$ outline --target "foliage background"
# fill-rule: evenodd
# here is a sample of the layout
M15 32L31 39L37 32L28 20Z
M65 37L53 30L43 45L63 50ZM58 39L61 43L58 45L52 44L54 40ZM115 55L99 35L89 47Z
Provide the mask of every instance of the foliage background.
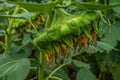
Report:
M120 29L120 7L116 8L102 11L105 22L101 19L99 21L99 29L97 35L97 43L98 44L94 45L91 43L87 50L84 46L80 49L82 50L77 49L75 50L73 49L70 54L68 58L63 57L62 55L61 57L56 59L56 62L51 65L46 62L44 70L45 71L44 76L45 77L49 76L50 73L54 71L57 67L61 66L64 62L68 62L70 63L66 65L62 68L61 68L56 72L53 75L60 78L64 80L120 80L120 68L119 70L120 64L120 33L119 35ZM29 12L23 15L21 11L21 15L17 15L17 17L24 17L29 20L25 23L27 24L21 25L22 27L26 27L25 30L21 29L18 29L18 33L11 36L12 43L10 49L9 56L1 55L4 54L4 47L5 47L2 43L6 42L5 41L5 37L7 29L10 23L8 18L4 17L0 17L0 54L1 52L0 59L0 79L3 80L24 80L26 77L26 80L38 80L37 76L38 72L39 60L39 54L40 54L39 50L34 47L32 43L32 41L35 37L36 36L36 32L33 28L29 28L27 25L31 16L34 13ZM0 15L4 15L13 14L13 13L15 9L15 4L12 4L7 2L3 0L4 1L0 1ZM35 21L32 22L34 25L34 22L39 22L37 30L40 32L43 32L45 24L44 18L46 21L46 14L42 13L43 17L39 16L38 15ZM100 4L108 4L108 5L120 3L120 1L118 0L99 0ZM79 12L83 11L74 6L70 6L66 8L66 12L67 11L72 14L76 14L76 11L79 10ZM28 0L28 2L41 3L45 3L49 1L47 0L40 0L42 1L36 0L37 1L32 0ZM80 2L92 2L95 0L77 0ZM69 4L69 0L68 1L64 1L65 4ZM66 52L67 53L68 53L70 49L68 48ZM17 0L12 0L16 2ZM18 0L19 3L21 1L19 0ZM107 24L105 23L106 20Z

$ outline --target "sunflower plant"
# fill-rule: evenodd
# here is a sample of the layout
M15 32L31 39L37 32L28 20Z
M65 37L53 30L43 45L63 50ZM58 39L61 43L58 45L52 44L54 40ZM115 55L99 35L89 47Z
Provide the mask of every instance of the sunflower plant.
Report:
M119 8L120 5L118 0L60 0L43 0L39 1L29 0L2 0L0 3L0 61L0 80L107 80L119 80L119 76L120 72L115 70L119 70L119 44L118 42L120 39L118 34L120 29L119 28L120 15ZM107 77L111 75L111 77Z

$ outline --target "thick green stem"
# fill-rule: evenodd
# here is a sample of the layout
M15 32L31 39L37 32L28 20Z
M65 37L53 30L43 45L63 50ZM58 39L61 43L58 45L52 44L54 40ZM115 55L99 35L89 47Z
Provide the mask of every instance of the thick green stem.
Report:
M11 44L11 39L10 35L6 35L5 38L5 55L7 55L9 53Z
M9 25L6 32L5 39L5 55L8 55L10 51L11 43L11 32L12 26L14 22L14 19L10 19ZM14 14L18 13L19 9L19 6L17 7L16 8L13 14Z
M107 5L107 0L104 0L104 5Z
M39 60L40 66L38 72L38 80L43 80L44 74L44 58L45 60L44 55L43 53L40 53L40 62Z
M104 0L104 5L107 5L107 0ZM107 15L107 10L104 10L104 15Z
M4 43L0 41L0 46L5 49L5 44Z
M11 19L10 19L8 28L7 29L7 35L11 35L11 31L12 27L13 24L15 19L13 18ZM18 5L13 13L14 14L18 13L20 9L20 7Z

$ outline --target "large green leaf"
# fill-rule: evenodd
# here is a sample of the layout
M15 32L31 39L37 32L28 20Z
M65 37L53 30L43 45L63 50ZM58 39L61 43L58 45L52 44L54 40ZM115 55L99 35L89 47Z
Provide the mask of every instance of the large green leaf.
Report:
M84 68L82 68L78 71L76 80L97 80L97 79L93 73L88 69Z
M11 56L16 59L25 58L29 57L31 55L33 46L30 44L28 44L18 45L18 42L15 43L17 44L13 43L12 42L10 55Z
M83 3L75 2L74 4L80 8L80 9L91 10L100 10L111 9L117 7L119 7L120 5L120 4L108 5L101 5L88 3Z
M118 49L116 49L112 46L104 42L97 42L97 46L101 48L107 52L108 52L113 49L116 50Z
M49 12L54 8L56 7L58 3L62 1L63 0L58 1L60 0L57 1L59 2L49 3L44 4L46 3L37 4L33 3L35 4L31 3L23 3L17 2L13 4L17 4L24 8L29 9L27 10L34 11L45 12ZM81 9L94 10L101 10L110 9L120 6L120 4L110 5L100 5L88 3L85 3L73 2L74 5L76 5Z
M57 4L61 2L63 0L57 0L57 1L50 3L39 3L41 4L35 3L29 3L15 2L9 2L15 4L16 4L30 11L38 11L44 13L42 12L47 12L52 11L53 8L55 8Z
M19 60L15 60L8 56L2 55L0 55L0 80L24 80L28 74L30 66L30 63L28 59L24 58Z
M101 53L105 51L108 53L109 52L112 50L118 51L117 50L117 49L113 47L115 46L113 46L108 43L100 41L99 42L98 40L97 45L90 45L89 48L91 50L91 54L92 53L100 52Z
M103 42L107 43L113 47L115 47L117 44L117 40L120 40L120 34L119 36L120 28L120 20L116 20L118 21L114 21L114 23L110 25L105 24L104 22L100 22L100 26L99 35L101 38ZM104 38L101 37L104 36ZM112 16L112 18L113 18L113 17ZM100 30L101 30L101 31L100 32Z

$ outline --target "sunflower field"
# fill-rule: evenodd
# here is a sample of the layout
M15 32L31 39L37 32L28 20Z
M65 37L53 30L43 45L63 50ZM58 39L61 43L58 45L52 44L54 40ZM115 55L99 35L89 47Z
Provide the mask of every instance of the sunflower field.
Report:
M120 80L120 0L0 0L0 80Z

